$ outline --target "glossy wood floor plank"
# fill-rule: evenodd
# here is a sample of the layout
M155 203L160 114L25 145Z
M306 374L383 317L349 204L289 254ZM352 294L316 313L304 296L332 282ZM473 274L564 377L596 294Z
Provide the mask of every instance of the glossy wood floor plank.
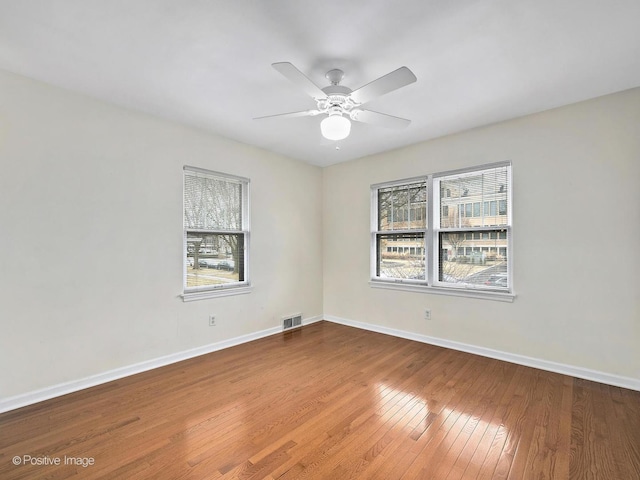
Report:
M640 479L640 393L321 321L299 329L147 372L0 415L0 478L5 479L281 479L454 480L475 479L595 479L618 480ZM30 465L27 454L41 462L60 460L61 465ZM92 465L64 464L66 458L94 461Z

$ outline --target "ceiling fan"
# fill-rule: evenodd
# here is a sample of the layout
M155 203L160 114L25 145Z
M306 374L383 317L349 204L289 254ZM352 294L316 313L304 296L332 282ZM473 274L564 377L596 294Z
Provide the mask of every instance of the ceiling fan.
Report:
M341 69L332 69L324 76L330 81L330 85L323 88L319 87L292 64L288 62L281 62L272 64L274 68L315 100L317 108L303 111L264 116L256 119L326 115L321 124L321 132L324 137L330 140L342 140L349 135L351 127L350 120L392 128L402 128L410 125L410 120L364 109L361 106L380 96L415 82L417 78L409 68L403 66L355 90L339 84L345 75Z

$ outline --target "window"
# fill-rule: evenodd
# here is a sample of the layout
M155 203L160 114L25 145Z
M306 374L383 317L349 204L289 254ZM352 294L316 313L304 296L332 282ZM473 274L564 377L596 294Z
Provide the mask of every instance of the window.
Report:
M376 199L377 210L375 232L376 278L401 278L408 281L425 280L425 268L424 255L426 224L426 183L422 181L400 185L391 185L378 189Z
M184 166L184 252L184 299L205 298L222 294L245 293L246 289L240 292L238 288L249 286L247 265L249 236L248 207L248 179L186 166Z
M472 205L471 203L467 203L466 205L465 203L465 216L467 217L471 217L472 215Z
M484 296L498 296L506 294L512 298L511 235L511 163L501 163L457 171L432 174L423 177L372 186L372 285L394 288L422 289L444 293L470 294Z

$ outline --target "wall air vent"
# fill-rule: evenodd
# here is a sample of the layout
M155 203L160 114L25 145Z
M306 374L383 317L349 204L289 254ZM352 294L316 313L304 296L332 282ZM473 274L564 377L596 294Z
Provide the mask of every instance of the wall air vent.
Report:
M302 326L302 315L303 314L300 313L292 315L284 317L283 318L283 330L287 330L295 328Z

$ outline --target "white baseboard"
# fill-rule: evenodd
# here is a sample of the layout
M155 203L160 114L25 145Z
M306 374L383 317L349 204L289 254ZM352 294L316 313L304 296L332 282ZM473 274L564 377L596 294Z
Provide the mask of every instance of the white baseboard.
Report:
M621 376L545 360L486 348L438 338L367 323L342 318L326 314L323 319L336 323L407 339L491 358L506 361L512 363L580 378L614 386L640 391L640 380L634 378Z
M264 330L146 361L76 380L55 385L38 390L0 399L0 413L12 410L77 391L164 366L252 341L282 332L282 327L278 326ZM342 318L330 315L319 315L302 320L304 326L323 320L398 337L452 349L553 372L634 390L640 391L640 380L529 357L495 350L381 326Z
M157 358L94 375L14 396L0 399L0 413L12 410L91 387L164 366L252 341L282 332L282 326L279 326L207 345ZM303 325L314 323L323 319L322 314L308 319L303 319Z

